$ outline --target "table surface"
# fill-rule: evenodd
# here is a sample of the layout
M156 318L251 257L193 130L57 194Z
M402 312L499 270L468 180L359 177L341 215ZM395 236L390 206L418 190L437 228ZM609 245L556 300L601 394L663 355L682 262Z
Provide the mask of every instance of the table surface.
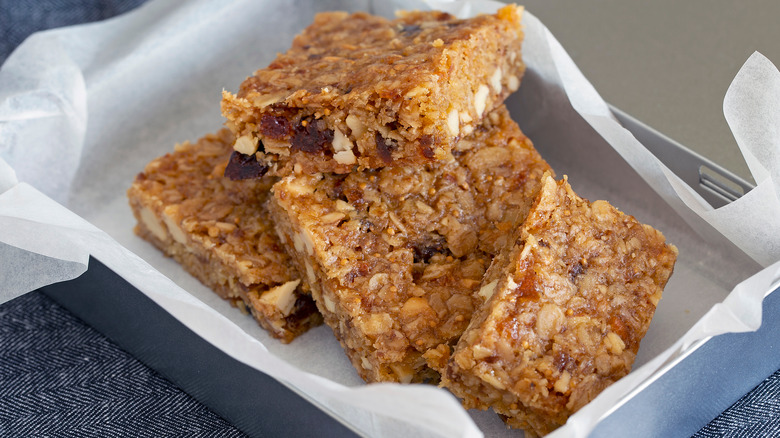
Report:
M769 0L730 1L722 0L656 1L622 0L531 0L524 2L528 10L544 22L607 101L749 181L751 177L722 114L722 99L731 81L745 60L756 50L777 63L780 59L780 27L773 21L780 13L780 2ZM38 429L13 429L24 422L19 411L8 408L8 400L52 408L63 402L71 403L77 418L94 418L96 404L102 407L104 416L145 417L161 408L152 402L160 394L174 395L179 406L198 417L201 426L182 430L183 422L170 410L144 426L153 435L179 434L213 436L238 436L237 431L161 377L123 353L107 339L83 325L44 296L37 293L0 305L0 436L13 431L62 435L122 435L122 429L99 429L94 424L73 422L61 426L46 412L36 414ZM0 0L0 63L31 29L40 29L106 18L138 6L143 0L102 1L98 12L89 0L66 2L47 0L23 2ZM764 410L761 422L780 424L780 407L776 406L780 371L735 405ZM60 393L37 377L56 367L79 377L90 360L123 364L112 366L89 382L71 380L62 384L81 388L76 392ZM739 426L721 416L699 432L699 436L739 436ZM54 332L68 343L64 356L45 356L46 349L29 346L47 346L45 337ZM111 387L137 388L140 379L146 387L134 401L104 392ZM19 343L18 333L38 333L37 337ZM775 407L769 412L764 401L768 390ZM58 318L59 326L39 316L43 314ZM89 372L99 373L102 367L94 367ZM129 408L120 416L118 407ZM116 379L124 374L135 378ZM86 394L93 391L93 400Z
M668 136L747 180L753 180L723 116L722 105L726 91L737 72L754 51L760 52L776 64L780 62L780 27L775 23L780 11L780 2L773 0L749 0L737 2L726 0L656 0L652 1L630 0L529 0L522 3L549 28L605 100Z

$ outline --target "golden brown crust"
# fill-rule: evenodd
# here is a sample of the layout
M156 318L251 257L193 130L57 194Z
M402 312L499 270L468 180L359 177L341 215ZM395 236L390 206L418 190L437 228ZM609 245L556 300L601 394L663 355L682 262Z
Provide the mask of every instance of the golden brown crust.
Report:
M136 233L176 260L190 273L221 296L245 311L249 311L265 329L285 343L322 321L309 294L303 293L299 277L278 240L264 203L269 194L272 178L234 182L221 177L231 152L234 136L225 128L215 134L205 136L194 144L187 142L176 146L175 151L150 162L128 190L130 205L137 220Z
M346 173L354 169L379 168L389 165L426 163L446 157L454 144L480 124L482 117L501 104L505 98L519 86L525 68L520 53L523 34L520 25L522 9L510 4L494 15L481 15L464 21L437 11L403 13L393 21L363 13L330 12L318 14L311 25L295 38L290 50L243 82L237 94L223 92L222 111L228 126L237 136L236 150L252 156L269 166L271 174L286 175L297 167L304 173L325 172Z
M467 408L494 409L511 425L542 435L552 431L609 385L629 372L642 338L647 330L664 287L672 273L678 250L667 243L660 232L619 211L604 201L587 202L573 192L566 179L556 182L546 175L538 198L525 221L515 234L516 242L495 258L482 283L481 292L490 298L477 313L457 345L441 383L462 399Z
M372 171L354 172L348 175L294 175L281 179L273 188L275 202L270 204L273 217L300 270L307 275L315 301L361 376L368 381L412 381L435 380L439 377L426 364L422 355L442 344L453 344L466 327L474 310L483 300L475 293L490 260L507 241L507 234L526 213L540 184L541 177L548 167L502 106L489 115L474 133L457 144L449 160L418 167L395 167Z

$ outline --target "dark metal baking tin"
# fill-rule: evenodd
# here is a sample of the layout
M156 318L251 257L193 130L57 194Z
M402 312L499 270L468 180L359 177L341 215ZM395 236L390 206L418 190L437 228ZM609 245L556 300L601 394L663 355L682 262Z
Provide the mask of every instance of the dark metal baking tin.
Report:
M355 432L272 378L230 357L193 333L143 294L97 260L91 258L88 271L77 279L44 287L43 292L113 340L126 350L251 436L356 436ZM593 432L592 436L667 436L690 436L780 367L780 319L765 317L763 326L757 332L721 335L710 339L601 422ZM658 157L714 206L724 205L750 190L753 186L714 163L667 138L615 108L618 120ZM780 315L780 294L771 294L764 300L764 315Z

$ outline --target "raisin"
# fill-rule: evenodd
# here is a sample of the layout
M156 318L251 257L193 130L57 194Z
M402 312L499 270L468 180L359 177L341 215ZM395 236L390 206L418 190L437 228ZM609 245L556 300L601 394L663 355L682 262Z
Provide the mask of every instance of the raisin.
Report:
M268 170L268 166L257 161L255 155L247 155L234 151L231 155L228 163L225 169L224 176L234 181L239 180L258 178L262 177Z
M296 300L294 304L293 311L284 319L288 326L296 328L303 327L303 325L312 315L316 313L316 305L313 300L309 295L300 295Z
M360 222L360 226L359 228L360 232L365 233L369 233L373 224L370 220L366 219L361 219Z
M260 131L266 136L272 139L281 140L289 138L292 131L290 123L286 118L280 116L276 116L266 113L261 116L260 123Z
M309 121L303 124L303 121L295 127L291 140L291 149L313 154L317 153L321 153L326 150L328 146L332 143L334 136L333 130L327 129L320 129L319 124L314 121Z
M344 277L345 282L341 284L349 284L353 282L355 278L362 277L366 275L370 272L370 268L366 262L357 262L351 270L345 274L345 279Z
M410 36L414 34L419 33L421 29L421 25L405 24L401 26L400 33L403 34Z
M497 354L493 354L493 355L486 357L481 360L485 363L486 363L490 364L498 362L500 359L498 355Z
M585 270L585 268L583 264L579 261L578 260L569 270L569 275L572 282L574 282L577 277L582 274Z
M446 24L449 26L453 26L460 25L466 23L462 20L457 20L456 17L446 12L439 11L437 14L436 19L439 21L453 21L449 23Z
M569 369L571 365L575 364L575 360L569 355L566 352L560 351L554 354L553 365L560 373L564 370Z
M537 301L540 297L539 293L536 289L536 276L533 269L527 269L525 272L521 282L514 291L517 297L517 301L520 302L525 300L532 301Z
M336 178L335 179L331 193L329 197L332 199L338 199L347 202L348 200L347 196L344 193L344 189L343 185L346 174L344 177Z
M418 262L428 263L433 255L446 252L449 256L449 250L447 247L445 238L439 235L438 237L429 238L423 241L412 244L412 248L414 255L414 263L420 263Z
M385 139L378 131L375 135L375 140L378 154L381 159L387 164L391 164L393 160L392 153L398 147L397 142L391 139Z
M420 137L419 144L420 152L425 158L429 159L433 159L435 155L433 149L430 147L433 143L433 137L430 135L424 135Z
M624 342L628 347L631 347L633 343L633 338L631 337L629 332L630 328L623 319L616 315L614 315L609 319L608 323L612 331L618 335Z

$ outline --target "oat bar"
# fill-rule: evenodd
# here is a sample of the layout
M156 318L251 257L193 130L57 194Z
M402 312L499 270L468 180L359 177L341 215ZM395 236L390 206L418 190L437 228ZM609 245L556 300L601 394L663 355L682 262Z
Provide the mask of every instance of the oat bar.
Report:
M422 354L443 344L454 344L471 319L472 312L482 303L478 286L492 258L508 241L508 234L529 209L539 187L542 175L550 169L510 117L505 107L501 106L484 119L484 123L456 145L449 157L439 162L416 167L391 167L342 175L333 174L291 175L280 180L273 188L275 202L269 204L272 216L299 269L308 280L318 307L361 377L369 382L388 381L407 382L438 381L438 373L428 367Z
M299 278L277 237L264 204L272 182L270 178L233 182L221 176L232 150L233 134L224 129L215 134L206 136L194 144L186 142L175 147L175 151L152 161L136 178L128 192L129 201L138 223L135 231L182 265L185 269L218 294L243 310L249 311L261 325L275 337L286 343L322 321L309 294L303 293Z
M258 167L282 176L297 168L304 173L325 172L346 173L354 169L378 168L393 164L421 164L444 158L457 141L479 125L483 116L501 104L508 94L518 89L525 68L521 55L522 32L520 22L522 9L510 4L493 15L482 15L469 19L459 19L442 12L403 12L393 21L363 13L326 12L318 14L311 25L295 38L290 50L243 82L237 94L223 92L222 113L228 119L226 124L236 135L235 150L245 156L239 164Z
M515 237L516 242L495 258L478 293L489 299L478 312L457 344L441 383L462 399L466 408L495 409L510 426L526 429L527 433L546 434L563 424L569 416L591 400L603 389L629 372L642 338L646 332L676 259L678 249L667 244L662 233L623 213L604 201L589 202L575 195L566 179L557 182L546 175L539 197Z

